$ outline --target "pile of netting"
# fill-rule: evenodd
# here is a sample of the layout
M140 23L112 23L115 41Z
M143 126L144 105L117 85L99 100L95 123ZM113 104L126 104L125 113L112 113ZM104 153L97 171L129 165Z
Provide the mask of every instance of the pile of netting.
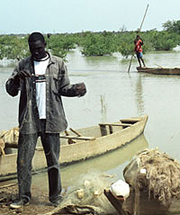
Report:
M4 130L0 132L0 155L4 155L5 153L4 151L5 147L17 147L19 134L19 128L17 127L14 128L9 130Z
M137 187L141 190L148 192L149 198L153 198L158 200L165 206L169 206L174 199L180 199L180 163L165 153L160 152L158 149L148 149L139 153L125 168L123 173L126 181L129 184L134 188Z
M45 214L45 215L70 214L84 214L88 215L97 214L116 214L115 210L104 194L104 189L108 187L112 182L112 177L109 175L104 175L96 173L92 172L94 173L89 173L84 176L80 176L80 178L77 183L76 181L72 182L77 185L76 186L71 188L66 194L63 198L63 200L60 205L60 206L56 208L52 211Z

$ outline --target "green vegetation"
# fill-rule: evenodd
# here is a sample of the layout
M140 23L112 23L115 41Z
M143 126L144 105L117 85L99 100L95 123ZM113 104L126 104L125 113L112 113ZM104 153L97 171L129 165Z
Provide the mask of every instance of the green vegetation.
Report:
M47 46L48 50L54 55L64 58L65 58L68 51L72 49L75 49L76 45L75 46L75 42L72 37L68 36L68 34L60 34L56 35L48 35L47 40L46 38Z
M81 49L81 53L85 56L98 56L111 55L116 52L121 53L123 57L127 57L134 53L134 40L136 36L137 32L133 31L129 32L122 29L121 31L115 32L110 32L106 31L100 32L85 32L70 34L49 34L45 35L47 43L47 48L51 53L64 59L69 51L75 49L78 45ZM168 21L162 25L163 27L163 31L152 30L144 32L139 33L144 42L143 48L143 52L156 51L168 51L172 50L178 45L180 45L180 20L176 21ZM0 59L6 58L9 59L20 59L29 55L29 51L27 41L29 35L0 35Z
M27 41L27 36L25 37L21 37L13 35L11 36L6 35L2 35L1 37L0 35L0 59L6 58L9 59L13 59L17 58L18 59L27 56L29 52L26 45Z
M109 55L114 54L112 53L116 51L115 43L113 43L113 40L114 36L112 32L107 32L105 31L101 33L95 33L87 32L82 34L82 40L80 43L80 47L81 45L82 49L81 53L86 56L98 56Z

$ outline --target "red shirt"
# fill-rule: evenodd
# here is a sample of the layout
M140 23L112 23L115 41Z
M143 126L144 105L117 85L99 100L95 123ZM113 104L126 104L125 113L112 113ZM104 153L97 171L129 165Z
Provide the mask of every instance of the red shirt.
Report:
M142 40L140 38L137 42L136 40L135 47L135 51L138 52L142 52L142 47L141 43L142 45Z

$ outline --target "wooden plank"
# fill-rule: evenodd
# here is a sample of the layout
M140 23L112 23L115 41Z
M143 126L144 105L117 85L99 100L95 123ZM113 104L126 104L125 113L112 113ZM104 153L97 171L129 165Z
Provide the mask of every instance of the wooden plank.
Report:
M109 131L111 135L113 132L113 130L112 125L109 125Z
M83 140L94 140L97 138L93 137L89 137L79 136L72 136L68 135L70 136L60 136L60 138L69 139Z
M110 126L119 126L128 127L132 126L132 124L126 123L99 123L100 126L107 126L105 125Z
M78 133L78 132L71 128L70 127L70 131L71 131L76 134L76 135L80 137L81 135L82 137L82 135Z
M107 130L106 125L101 124L100 127L101 132L101 136L106 136L107 134Z
M10 183L12 184L8 184L1 186L0 185L0 189L6 188L17 185L19 183Z
M138 118L132 118L130 119L124 119L120 120L120 122L125 123L135 123L140 121L142 119Z

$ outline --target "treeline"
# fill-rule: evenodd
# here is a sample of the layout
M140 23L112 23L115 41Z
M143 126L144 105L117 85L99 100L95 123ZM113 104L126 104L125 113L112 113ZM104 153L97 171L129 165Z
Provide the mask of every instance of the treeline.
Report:
M85 32L70 34L49 34L45 35L46 40L47 44L47 49L53 54L57 56L61 57L65 59L68 52L74 49L78 46L81 50L81 53L85 56L97 56L112 55L113 53L120 52L123 57L127 57L133 54L134 50L134 40L138 32L133 31L129 32L124 30L117 32L110 32L106 31L100 32ZM163 31L152 30L144 32L139 33L144 43L143 48L143 52L158 51L168 51L173 50L176 46L180 45L180 21L168 21L163 24ZM20 59L29 55L28 42L27 44L28 35L0 35L0 59L6 58L9 59Z

